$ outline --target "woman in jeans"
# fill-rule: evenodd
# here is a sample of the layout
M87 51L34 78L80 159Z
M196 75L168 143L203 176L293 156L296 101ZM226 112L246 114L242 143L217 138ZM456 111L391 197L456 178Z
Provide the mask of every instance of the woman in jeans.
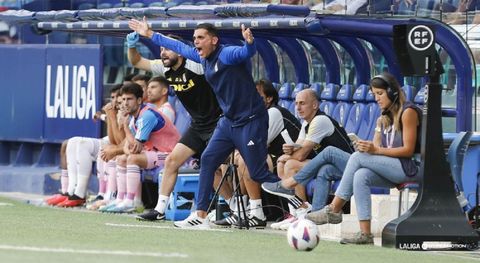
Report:
M382 115L378 118L373 141L357 140L356 145L357 152L351 155L347 163L339 186L331 203L318 211L307 214L306 218L320 225L328 223L337 224L342 222L342 208L353 194L355 197L356 207L361 231L354 238L344 238L340 243L373 244L373 236L371 232L371 197L370 187L393 187L404 182L417 180L418 167L413 155L420 152L420 146L421 110L412 103L407 101L398 83L392 75L385 73L384 74L373 77L370 84L375 99L382 111Z

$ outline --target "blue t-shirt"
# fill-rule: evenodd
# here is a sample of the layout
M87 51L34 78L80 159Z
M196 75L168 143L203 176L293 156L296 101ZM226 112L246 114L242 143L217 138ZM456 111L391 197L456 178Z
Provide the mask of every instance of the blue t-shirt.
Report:
M147 109L140 114L137 118L131 118L130 120L129 127L136 140L142 142L146 142L149 138L151 133L159 130L165 126L165 121L161 115L157 112L151 109ZM145 106L147 105L142 105L142 110Z

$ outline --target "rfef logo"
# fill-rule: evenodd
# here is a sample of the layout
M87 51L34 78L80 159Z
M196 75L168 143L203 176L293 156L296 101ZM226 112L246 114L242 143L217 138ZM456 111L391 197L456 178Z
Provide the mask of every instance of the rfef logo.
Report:
M411 47L415 50L420 51L424 51L431 47L433 43L434 37L432 30L428 27L423 25L417 25L410 30L408 34L408 42Z

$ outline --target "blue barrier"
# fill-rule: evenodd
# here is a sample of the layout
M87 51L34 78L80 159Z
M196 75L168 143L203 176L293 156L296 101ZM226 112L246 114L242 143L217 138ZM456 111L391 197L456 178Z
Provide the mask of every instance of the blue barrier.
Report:
M103 66L100 45L5 45L0 48L0 57L10 63L0 63L0 70L3 74L4 85L8 87L0 98L2 126L0 128L0 140L9 141L38 142L48 142L57 143L74 136L100 137L100 124L92 122L94 113L101 108ZM29 144L21 145L21 150L27 150Z

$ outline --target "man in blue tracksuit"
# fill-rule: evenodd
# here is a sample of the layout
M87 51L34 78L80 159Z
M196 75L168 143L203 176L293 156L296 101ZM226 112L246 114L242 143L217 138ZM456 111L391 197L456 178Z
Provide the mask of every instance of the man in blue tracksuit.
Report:
M197 211L191 214L187 219L173 223L178 227L208 228L208 222L206 218L209 200L213 183L214 173L217 168L228 156L234 149L238 149L248 168L251 178L259 182L270 182L279 181L278 177L269 171L266 162L267 152L268 115L262 99L256 89L255 84L247 65L250 59L256 52L253 35L250 30L242 25L242 34L246 44L242 46L225 46L220 44L217 30L213 25L206 23L197 25L193 36L195 48L151 30L145 18L143 21L132 19L129 23L130 28L143 36L148 37L156 44L172 50L188 59L201 63L204 68L205 77L213 89L224 115L219 121L210 141L201 158L202 165L200 170L199 187L199 194L197 202Z

